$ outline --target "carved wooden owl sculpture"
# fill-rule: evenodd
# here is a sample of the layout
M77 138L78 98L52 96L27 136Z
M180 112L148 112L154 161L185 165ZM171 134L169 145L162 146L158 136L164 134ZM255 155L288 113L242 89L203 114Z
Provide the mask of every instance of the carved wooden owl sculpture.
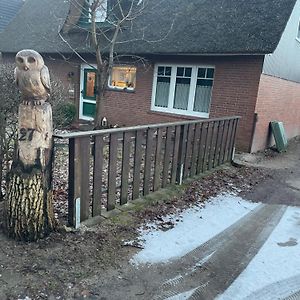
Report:
M50 94L50 80L49 71L46 65L44 65L44 61L41 55L37 52L33 50L22 50L17 53L16 56L15 81L22 95L24 104L29 104L38 105L42 103L48 99Z

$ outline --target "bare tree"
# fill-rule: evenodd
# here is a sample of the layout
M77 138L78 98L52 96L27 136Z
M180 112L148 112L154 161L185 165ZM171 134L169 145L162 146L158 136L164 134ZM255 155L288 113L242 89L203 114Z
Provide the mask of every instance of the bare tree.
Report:
M96 96L96 112L94 122L95 129L101 128L101 120L103 116L103 105L106 95L108 80L116 60L122 57L116 52L116 47L121 44L144 39L141 36L132 40L125 40L121 41L117 39L123 31L131 29L135 20L143 14L148 5L148 0L85 0L81 3L80 0L74 0L76 5L81 10L84 17L89 20L89 28L79 26L81 30L85 30L89 35L96 59L97 72ZM61 38L80 59L89 64L79 52L59 33ZM139 56L129 55L136 60L145 64L144 58ZM105 21L106 26L102 26ZM123 59L127 55L122 55ZM99 18L102 19L99 23Z
M102 12L107 8L107 4L106 0L91 0L93 1L88 1L91 18L91 34L93 46L95 50L97 67L97 87L96 106L95 127L100 129L103 108L103 104L105 97L106 88L109 76L112 70L116 56L115 49L117 43L117 39L120 32L128 23L133 22L136 18L142 14L146 6L146 1L125 1L119 0L115 1L113 6L107 11L112 13L106 17L111 27L111 33L107 34L96 23L97 13ZM108 43L107 51L108 49L108 57L104 55L105 49L101 44L101 39L97 38L99 34L104 36ZM113 15L113 18L110 16Z

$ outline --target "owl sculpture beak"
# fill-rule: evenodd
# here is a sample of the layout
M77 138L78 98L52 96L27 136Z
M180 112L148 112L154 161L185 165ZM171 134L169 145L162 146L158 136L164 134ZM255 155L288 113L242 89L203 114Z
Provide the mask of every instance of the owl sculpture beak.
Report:
M24 70L26 71L30 69L26 66L24 66Z

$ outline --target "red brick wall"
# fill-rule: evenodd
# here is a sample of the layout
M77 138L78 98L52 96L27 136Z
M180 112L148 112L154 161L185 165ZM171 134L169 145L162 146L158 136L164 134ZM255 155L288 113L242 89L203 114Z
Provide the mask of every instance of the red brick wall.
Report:
M62 59L53 59L45 58L45 63L49 69L51 74L51 80L61 80L62 82L65 86L67 90L72 90L72 88L75 92L74 97L68 99L74 101L77 107L78 107L79 103L80 83L79 77L80 79L80 65L78 61L71 61L67 62Z
M216 68L215 83L213 89L211 113L210 117L217 117L238 115L241 116L237 134L237 149L245 151L250 151L254 122L254 114L257 98L259 82L263 63L263 57L234 57L232 58L224 58L216 64Z
M250 151L251 139L252 138L254 114L257 97L258 88L263 61L263 56L234 56L212 57L183 57L169 56L152 59L155 61L165 63L207 64L215 66L215 76L212 97L210 118L238 115L242 117L237 134L237 145L239 149L246 151ZM191 119L191 117L154 112L150 111L153 79L153 65L145 67L138 66L137 72L136 89L134 92L114 91L109 91L104 106L104 114L108 119L109 123L123 125L134 125L175 121L186 119ZM79 80L80 74L80 61L77 59L73 59L67 62L60 58L52 59L46 57L45 62L51 71L60 77L67 86L71 84L75 84L75 102L78 103L80 92ZM70 79L67 74L73 71L74 77Z
M251 150L253 152L264 149L274 144L274 143L269 126L270 121L282 121L288 138L291 138L300 135L300 83L293 82L286 80L262 74L259 88L258 99L256 107L256 112L258 116L253 143Z
M238 115L242 117L237 135L237 145L239 149L246 151L250 151L250 146L253 128L254 112L256 103L259 81L263 61L263 57L246 57L238 56L236 57L196 58L174 58L164 59L163 62L181 63L204 64L215 65L215 78L214 82L210 117L220 117ZM146 70L140 67L137 71L136 89L134 93L112 91L108 93L108 97L104 107L104 113L107 117L110 123L122 125L132 125L173 121L185 119L191 119L191 117L153 112L150 109L151 103L153 76L153 66Z

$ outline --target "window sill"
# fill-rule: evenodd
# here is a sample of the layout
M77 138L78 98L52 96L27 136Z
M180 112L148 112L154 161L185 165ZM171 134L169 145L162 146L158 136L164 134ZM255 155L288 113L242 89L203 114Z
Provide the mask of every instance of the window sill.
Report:
M108 91L121 92L131 93L135 93L135 90L125 88L121 88L109 87L108 85L107 89Z
M157 112L169 114L182 116L186 117L190 117L207 118L208 120L209 116L209 113L203 113L191 112L180 110L174 110L176 109L171 110L167 108L166 109L164 108L152 107L151 110L153 112Z

